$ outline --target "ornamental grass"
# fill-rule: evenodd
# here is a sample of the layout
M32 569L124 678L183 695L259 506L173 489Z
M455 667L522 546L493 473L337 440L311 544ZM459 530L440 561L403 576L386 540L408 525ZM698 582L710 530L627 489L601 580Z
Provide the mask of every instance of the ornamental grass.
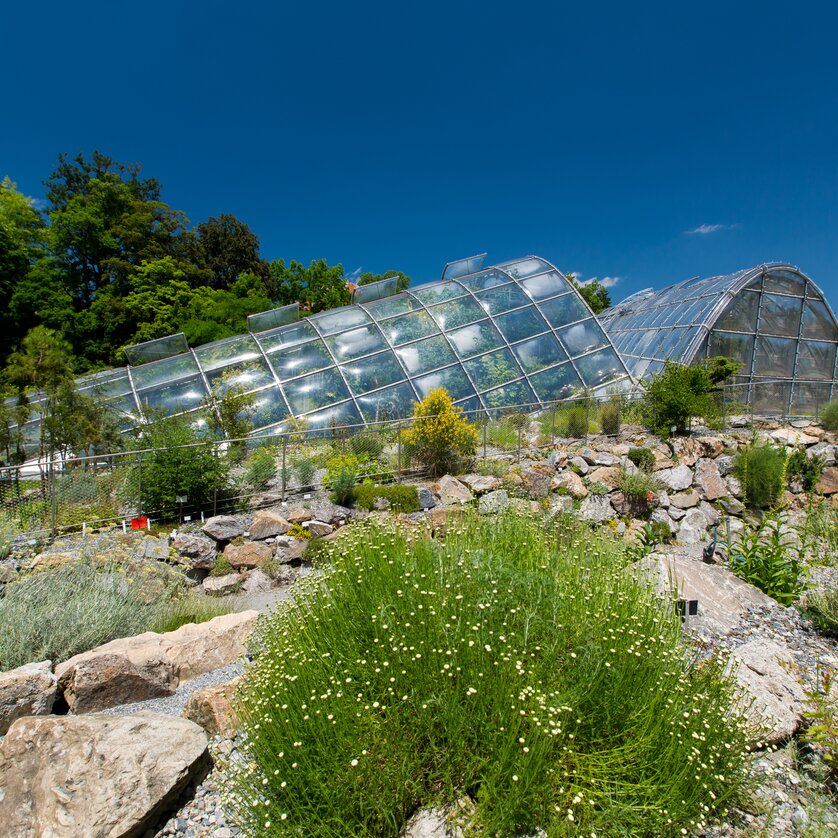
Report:
M535 835L675 835L699 832L705 823L723 815L744 786L746 737L721 660L697 661L683 638L679 616L630 565L622 547L569 520L547 523L538 517L511 513L485 519L468 511L442 540L431 540L422 529L400 529L395 522L364 522L330 546L331 569L302 581L297 596L259 624L254 649L256 656L237 694L244 738L237 757L226 765L225 803L247 836L397 836L417 808L466 800L470 811L467 833L489 836Z

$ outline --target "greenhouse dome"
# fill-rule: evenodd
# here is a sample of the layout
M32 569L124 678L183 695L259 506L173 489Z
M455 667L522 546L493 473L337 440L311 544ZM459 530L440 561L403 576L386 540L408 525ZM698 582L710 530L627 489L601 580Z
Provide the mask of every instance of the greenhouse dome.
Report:
M600 314L599 319L635 380L650 376L668 360L690 363L706 357L727 356L743 364L735 380L731 400L750 405L753 410L801 414L814 414L836 394L836 352L838 329L835 317L818 286L797 268L786 263L769 263L725 276L686 280L658 291L648 289L636 293Z
M129 367L99 373L79 381L79 390L100 395L122 416L124 431L139 424L142 410L152 409L174 414L197 412L210 392L221 394L232 386L255 395L254 433L284 432L289 417L304 418L309 429L359 424L410 416L417 401L443 386L463 409L490 412L516 405L532 407L571 396L583 390L604 392L631 383L625 367L588 305L563 274L545 260L532 256L482 269L484 255L446 264L441 280L396 293L395 278L356 288L351 305L302 317L296 304L250 317L248 333L190 349L181 334L126 348ZM27 422L25 438L37 441L38 422Z

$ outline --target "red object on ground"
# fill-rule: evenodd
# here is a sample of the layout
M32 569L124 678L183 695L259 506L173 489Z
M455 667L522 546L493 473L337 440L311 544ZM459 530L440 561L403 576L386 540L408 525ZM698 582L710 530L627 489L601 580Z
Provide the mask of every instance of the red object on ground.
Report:
M147 516L140 516L131 519L131 530L148 529L148 520Z

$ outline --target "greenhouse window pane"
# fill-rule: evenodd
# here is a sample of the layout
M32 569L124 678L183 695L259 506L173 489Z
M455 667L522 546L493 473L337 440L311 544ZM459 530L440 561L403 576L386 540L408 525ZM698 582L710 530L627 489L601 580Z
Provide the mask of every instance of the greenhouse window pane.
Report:
M396 317L380 324L382 329L389 340L395 346L430 335L439 333L439 329L428 313L423 310Z
M511 352L507 349L503 348L478 357L464 363L464 367L480 392L491 389L505 383L521 377L522 373Z
M262 357L262 354L255 340L250 335L244 335L205 345L194 350L202 369L206 372L224 366L239 362Z
M362 393L404 380L405 376L401 366L392 351L389 350L350 364L342 365L341 369L348 384L354 393Z
M463 286L453 281L444 281L426 285L419 286L411 289L410 293L426 305L430 305L460 296L467 293Z
M764 376L791 377L793 372L795 348L795 341L780 338L758 337L756 346L755 374Z
M531 306L495 318L495 324L509 343L513 343L538 334L548 331L549 327L535 307Z
M134 383L134 387L138 390L154 386L198 373L199 369L191 353L186 355L181 355L155 362L148 363L138 367L132 367L131 372Z
M567 359L567 355L553 334L548 333L515 345L513 349L525 372L531 373Z
M381 320L403 314L412 311L422 309L421 303L413 298L406 294L399 294L399 295L364 304L364 308L376 319Z
M462 359L502 346L504 341L488 319L450 332L448 336Z
M830 384L811 384L803 382L799 382L794 384L792 407L792 412L807 415L817 415L830 400Z
M323 335L330 335L370 323L371 319L364 310L358 307L345 307L337 310L312 315L309 319Z
M490 269L470 276L459 278L458 281L467 288L475 292L490 288L510 282L510 277L498 270Z
M323 430L327 436L332 429L362 424L362 419L354 403L348 401L338 404L332 405L324 409L310 414L305 417L307 428L311 430Z
M219 368L206 374L210 388L216 395L221 396L237 388L243 391L251 391L274 381L271 373L263 359L259 358L228 366Z
M756 324L759 301L759 293L751 291L742 291L731 303L715 324L715 328L719 329L754 333L756 329Z
M754 412L764 411L773 413L779 411L785 412L788 408L791 383L777 382L762 382L754 379L751 389L751 402Z
M264 332L259 334L259 342L266 354L274 352L281 348L293 346L317 338L317 334L313 327L307 320L303 321Z
M798 351L798 356L796 374L796 378L823 379L832 379L835 361L836 345L831 343L800 341Z
M357 401L366 422L377 422L408 417L412 414L416 398L408 383L401 384L358 397Z
M601 328L593 318L563 329L558 333L559 337L567 352L572 356L578 355L607 344L607 340Z
M431 391L440 387L444 387L454 400L463 399L476 394L463 369L458 364L418 378L413 381L421 397L425 398Z
M624 375L624 370L617 356L613 350L609 348L580 358L575 361L577 369L586 387L595 388L606 384Z
M333 361L321 339L317 339L279 352L274 353L268 356L271 364L279 380L288 380L333 365Z
M550 270L550 266L542 260L537 258L530 258L524 260L502 265L502 269L511 276L516 279L522 279L544 271Z
M476 296L481 306L487 313L494 315L528 305L531 301L516 283L508 283L507 285L477 293Z
M395 350L408 372L412 375L429 371L456 362L456 357L447 341L443 336L439 335L407 345Z
M293 414L298 415L316 410L330 403L337 402L349 398L349 392L337 369L331 368L293 381L284 383L282 387Z
M325 338L327 343L338 362L346 361L387 348L387 344L376 326L367 326L337 335Z
M146 409L161 410L169 414L185 412L199 406L206 397L207 393L203 380L200 374L190 377L143 390L138 392L139 403Z
M803 321L803 337L828 340L838 340L838 331L825 304L818 300L807 299L804 306Z
M531 298L535 301L539 301L565 293L571 290L570 285L566 279L556 272L551 272L546 274L542 274L523 281L521 284Z
M743 371L750 372L752 362L754 342L754 336L748 335L713 331L710 336L708 351L710 357L722 356L730 358L742 364Z
M466 420L473 423L481 419L485 418L486 414L479 397L477 395L455 402L456 406L461 410L463 415Z
M429 312L438 324L441 330L446 331L484 318L486 314L483 308L470 296L429 308Z
M284 401L279 391L274 385L254 394L254 411L249 415L254 428L261 428L281 422L289 415Z
M570 293L540 304L539 307L549 323L555 328L589 317L590 313L585 305L575 294Z
M766 274L764 280L764 290L767 292L775 292L802 297L804 294L804 280L799 276L781 271L773 271Z
M137 425L138 417L138 413L135 401L132 393L110 398L105 403L105 409L109 411L117 417L117 422L120 430L126 430Z
M540 372L530 376L530 381L535 389L541 401L555 401L571 397L582 388L582 383L570 363L566 363Z
M768 294L763 294L762 301L762 309L759 330L760 334L797 336L800 325L802 299L776 296Z
M505 385L482 395L483 400L490 411L501 413L520 407L534 409L539 400L532 389L524 379Z
M127 371L123 370L113 371L109 374L100 374L86 377L78 382L78 391L94 397L101 398L124 395L133 392Z

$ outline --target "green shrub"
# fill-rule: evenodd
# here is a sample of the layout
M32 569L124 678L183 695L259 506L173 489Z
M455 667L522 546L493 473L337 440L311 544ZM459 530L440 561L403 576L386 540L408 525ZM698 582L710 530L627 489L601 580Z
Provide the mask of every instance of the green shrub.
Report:
M838 431L838 401L830 401L823 409L820 413L820 421L823 428L829 431Z
M376 498L384 498L389 502L391 511L396 512L411 513L420 511L418 492L416 486L402 485L390 485L382 486L366 483L356 486L353 494L355 506L361 509L368 510L374 509Z
M292 469L296 472L301 488L308 488L312 486L316 470L316 465L314 461L307 457L301 457L292 461Z
M631 501L646 507L660 488L659 481L652 477L647 472L640 470L632 473L622 468L618 477L617 488Z
M271 480L275 478L277 471L275 453L272 448L260 447L252 454L245 469L244 479L247 485L257 490L261 490L267 487Z
M743 500L747 505L758 508L766 508L775 504L785 485L786 455L783 449L767 444L758 444L754 443L739 451L735 460L733 473L742 482Z
M630 449L627 455L628 459L636 466L640 469L646 472L650 472L654 470L656 459L655 453L651 449L640 447L635 447Z
M810 619L817 630L822 633L834 637L838 636L838 588L832 584L827 587L817 589L806 596L803 612L806 617Z
M357 470L353 467L349 465L345 465L332 475L330 480L332 500L337 504L344 506L352 504L354 488L358 477Z
M591 494L600 496L607 495L610 491L610 487L600 481L590 481L587 485L588 490Z
M219 577L231 574L237 572L226 557L223 555L219 555L210 573L210 576L215 577Z
M566 424L566 433L568 438L581 438L586 436L588 432L588 418L586 408L582 406L575 406L566 410L565 414Z
M473 801L474 834L505 835L662 835L700 832L709 819L724 814L743 785L746 746L744 727L733 709L734 691L721 659L698 660L682 636L680 617L641 575L629 573L621 546L565 522L547 527L538 516L500 515L487 520L470 513L446 533L445 542L414 538L391 522L359 525L332 555L334 567L301 582L295 600L263 621L254 638L256 660L246 671L238 693L243 732L238 758L221 767L225 800L246 835L397 836L415 809L467 796Z
M0 516L0 559L5 559L10 555L14 542L20 531L15 521L4 514Z
M825 464L826 457L809 456L803 448L795 448L788 457L786 463L786 472L789 479L799 479L805 492L811 492L820 480Z
M349 447L351 454L359 460L376 460L381 458L384 448L384 443L383 438L380 432L372 431L367 432L357 433L349 437Z
M608 435L617 435L620 433L621 411L621 406L619 396L614 396L608 401L600 405L599 414L599 420L602 433Z
M201 623L231 612L232 606L217 598L213 598L194 593L185 593L184 595L174 598L165 610L160 613L149 630L161 633L173 631L188 623Z
M309 562L313 565L320 565L328 561L330 553L330 543L321 537L313 537L307 543L302 556L303 561Z

